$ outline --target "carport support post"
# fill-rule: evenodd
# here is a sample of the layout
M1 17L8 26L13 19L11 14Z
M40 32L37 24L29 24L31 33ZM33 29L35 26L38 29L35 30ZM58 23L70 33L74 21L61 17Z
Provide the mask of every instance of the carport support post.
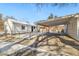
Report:
M64 29L64 33L66 33L67 35L68 31L68 24L65 24L67 25L63 25L65 26Z

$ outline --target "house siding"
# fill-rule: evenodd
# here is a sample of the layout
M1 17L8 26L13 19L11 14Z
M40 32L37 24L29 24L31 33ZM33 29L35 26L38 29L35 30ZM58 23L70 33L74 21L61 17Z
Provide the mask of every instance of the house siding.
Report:
M68 31L68 34L72 37L76 39L77 39L77 20L78 19L74 18L72 19L71 19L69 24L68 25L68 29L67 27Z
M8 21L7 19L4 23L4 28L5 32L11 34L13 31L13 24L10 19Z
M24 24L13 23L14 25L14 33L24 33L32 31L31 30L30 25ZM22 29L22 26L26 27L24 28L26 29Z
M13 33L21 33L21 24L13 23L13 27L14 27Z

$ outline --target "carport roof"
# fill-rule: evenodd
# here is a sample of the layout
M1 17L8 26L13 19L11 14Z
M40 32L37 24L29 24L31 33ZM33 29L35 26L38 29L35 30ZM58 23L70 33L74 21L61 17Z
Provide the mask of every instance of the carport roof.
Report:
M48 26L54 26L59 25L68 24L71 19L71 18L75 18L75 16L79 16L79 15L68 15L70 16L60 17L48 20L39 21L36 23L37 25Z

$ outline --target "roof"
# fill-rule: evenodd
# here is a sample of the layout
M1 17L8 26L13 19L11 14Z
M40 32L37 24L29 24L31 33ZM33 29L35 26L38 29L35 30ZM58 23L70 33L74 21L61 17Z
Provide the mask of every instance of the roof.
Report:
M22 24L28 24L28 23L21 21L15 20L11 20L12 22Z
M71 19L77 17L79 17L79 14L72 14L74 15L69 15L62 17L58 17L53 19L40 21L36 22L37 25L48 26L53 26L57 25L68 24Z
M10 20L15 23L21 24L25 24L29 25L29 23L22 21L17 20L13 19L9 18L11 19L7 19Z

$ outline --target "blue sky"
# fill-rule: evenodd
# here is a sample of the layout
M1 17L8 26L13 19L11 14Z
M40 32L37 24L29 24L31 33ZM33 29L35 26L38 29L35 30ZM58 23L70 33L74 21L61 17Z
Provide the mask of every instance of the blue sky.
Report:
M71 4L71 5L66 6L62 7L54 6L50 6L50 3L48 6L44 6L41 8L35 6L37 5L33 4L29 4L25 3L26 4L18 3L0 3L0 13L2 13L4 15L8 16L12 16L19 20L28 21L31 23L41 20L43 20L47 19L47 17L51 14L49 13L53 13L53 15L62 16L72 14L79 13L79 4L75 5L75 6Z

